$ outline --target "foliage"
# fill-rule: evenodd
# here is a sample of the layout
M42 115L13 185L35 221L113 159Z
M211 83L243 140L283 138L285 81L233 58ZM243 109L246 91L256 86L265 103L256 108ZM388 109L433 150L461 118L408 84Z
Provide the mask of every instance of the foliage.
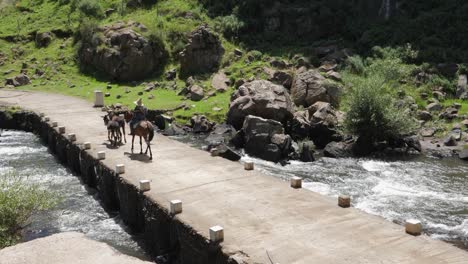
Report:
M357 55L353 55L353 56L348 57L346 61L347 70L352 73L355 74L361 74L364 72L365 68L364 61L361 56Z
M381 79L373 78L363 79L360 84L352 89L349 93L347 111L344 122L344 126L349 133L373 142L395 138L411 133L415 128L415 124L409 113L402 109L396 107L394 98L390 92L386 90Z
M6 173L0 174L0 248L12 245L20 239L19 235L19 231L26 225L28 220L33 213L41 210L45 210L55 206L58 200L54 193L41 189L38 185L29 183L27 177L18 176L14 171L11 171Z
M234 15L231 15L227 16L218 17L214 20L215 26L215 30L219 32L222 32L225 37L229 39L234 39L238 37L240 32L245 28L246 24L236 16Z
M70 8L71 12L75 12L73 11L77 10L80 12L82 17L88 17L101 18L105 15L104 14L102 7L99 2L100 1L90 0L72 0Z

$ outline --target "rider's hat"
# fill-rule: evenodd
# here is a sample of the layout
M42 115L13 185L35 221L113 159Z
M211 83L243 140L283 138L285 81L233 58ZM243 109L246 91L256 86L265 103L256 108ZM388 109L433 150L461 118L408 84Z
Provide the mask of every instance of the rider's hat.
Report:
M142 102L142 98L139 98L138 100L134 102L134 104L140 106L144 106L144 104Z

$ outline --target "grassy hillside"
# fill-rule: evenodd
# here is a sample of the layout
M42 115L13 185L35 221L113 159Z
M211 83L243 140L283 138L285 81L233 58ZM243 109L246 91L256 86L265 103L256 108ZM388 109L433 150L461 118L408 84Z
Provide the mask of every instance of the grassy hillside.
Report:
M161 0L152 5L133 8L126 7L126 0L29 0L7 1L3 0L0 11L0 63L0 74L6 78L16 76L23 68L31 78L36 70L45 71L45 77L32 80L32 84L20 88L67 94L93 100L93 91L98 89L111 94L106 99L107 104L121 103L129 106L143 93L142 97L150 108L171 109L184 104L189 107L173 112L178 121L185 122L195 113L201 113L216 121L222 121L228 109L230 95L234 88L199 102L193 102L176 94L185 87L185 80L178 78L174 81L167 81L163 74L139 82L123 83L112 82L95 73L80 73L77 61L77 45L75 37L82 21L92 21L98 25L108 25L121 21L133 21L143 23L149 30L140 33L146 36L156 35L163 40L171 58L163 70L179 69L177 56L187 43L187 35L199 25L206 24L218 33L226 50L222 65L231 80L267 77L264 68L272 57L279 57L291 62L294 55L304 56L314 64L319 62L313 53L314 47L328 44L331 38L335 44L336 37L348 39L337 42L344 45L357 36L365 36L369 32L376 36L366 47L382 38L379 33L394 34L398 28L388 28L413 14L416 20L408 22L412 26L428 11L426 7L417 11L407 7L404 13L390 22L377 22L375 27L363 29L354 23L327 19L336 10L342 16L347 16L337 1L318 1L311 5L304 5L304 1L295 1L285 12L319 10L323 14L315 19L321 29L335 26L334 36L324 35L319 38L295 38L291 35L271 35L250 26L255 22L255 11L266 5L265 1L254 2L250 1L236 1ZM339 69L343 75L345 89L359 85L360 80L372 78L384 72L398 72L386 81L390 91L395 94L402 90L413 97L420 108L424 108L428 101L421 99L420 93L431 93L433 87L442 86L449 94L448 99L442 103L447 106L455 102L462 103L461 115L468 112L468 102L450 98L456 85L456 75L448 78L436 73L430 81L421 84L414 81L416 70L432 71L432 66L423 62L427 49L419 50L422 46L417 43L413 48L418 55L414 57L408 57L402 53L389 54L397 50L396 46L391 48L382 56L367 48L358 59L362 61L363 72L358 73L349 70L349 63ZM49 47L37 48L34 41L35 33L53 31L56 36ZM205 94L214 90L211 86L211 75L195 76L198 83L205 88ZM158 82L160 87L150 92L143 92L147 82ZM404 44L413 33L407 32L408 37L399 39L389 44ZM239 57L233 56L234 49L242 49L243 55ZM448 12L439 5L434 5L435 12ZM252 7L249 12L240 12L248 7ZM438 37L450 36L433 33ZM403 33L410 30L401 28ZM439 48L445 47L444 41ZM155 99L149 99L151 93ZM460 25L455 23L455 30Z

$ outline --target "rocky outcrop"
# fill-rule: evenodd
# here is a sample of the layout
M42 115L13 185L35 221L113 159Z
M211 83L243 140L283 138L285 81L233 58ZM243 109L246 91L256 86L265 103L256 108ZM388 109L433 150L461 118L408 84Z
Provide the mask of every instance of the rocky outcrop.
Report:
M233 125L236 129L240 129L243 126L245 117L249 115L275 120L284 124L293 118L293 105L289 93L283 86L277 85L265 80L257 80L245 84L239 87L237 91L232 95L231 99L230 108L227 115L227 123Z
M294 139L310 138L318 148L324 148L329 143L333 141L340 141L341 137L336 128L338 124L338 118L336 112L330 103L322 102L316 102L315 104L303 111L295 112L291 125L291 133Z
M291 95L293 100L296 105L301 106L308 107L319 101L331 103L330 104L336 108L339 104L339 98L341 89L339 85L328 80L319 73L321 72L314 70L309 70L296 75L292 85L291 91Z
M200 73L213 72L218 69L224 53L224 49L218 36L213 33L205 26L201 26L191 33L188 43L185 48L180 54L181 74L185 76Z
M130 81L139 80L154 74L162 69L167 57L167 53L162 42L155 40L147 39L132 29L129 25L122 23L118 23L111 26L100 28L98 30L91 39L82 39L83 44L79 51L79 59L82 67L86 67L91 66L95 69L103 73L110 78L121 81Z
M245 151L249 154L273 162L278 162L287 158L292 151L292 138L288 135L284 134L284 129L281 123L277 121L265 119L254 116L246 116L242 130L245 144Z

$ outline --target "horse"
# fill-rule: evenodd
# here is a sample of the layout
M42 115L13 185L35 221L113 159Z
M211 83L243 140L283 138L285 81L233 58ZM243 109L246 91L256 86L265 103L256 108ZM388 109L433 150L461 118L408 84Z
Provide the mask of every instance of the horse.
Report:
M126 139L125 124L125 118L116 113L112 111L109 111L108 113L110 120L117 122L118 122L119 126L122 131L124 142L127 143Z
M133 131L135 132L132 135L132 145L131 150L133 154L134 146L134 142L135 136L139 136L140 138L140 154L143 154L142 143L142 138L144 138L147 145L147 147L145 151L145 156L147 153L149 149L150 156L150 160L152 160L152 151L150 145L150 143L154 137L154 128L153 124L149 121L145 120L139 122ZM127 111L124 115L125 120L128 124L131 121L134 115L133 111Z
M107 128L108 132L108 138L112 145L117 146L118 142L120 142L122 141L120 127L119 123L116 121L111 120L108 115L104 115L106 116L103 116L104 123Z

